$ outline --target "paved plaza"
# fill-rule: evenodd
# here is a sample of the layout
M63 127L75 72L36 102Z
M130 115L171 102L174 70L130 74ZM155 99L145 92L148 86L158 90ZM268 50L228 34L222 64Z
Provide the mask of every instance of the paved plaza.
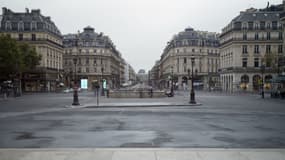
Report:
M267 96L265 99L261 99L259 95L249 94L231 94L219 93L197 92L197 102L201 103L201 106L188 106L189 96L187 92L178 92L173 98L147 99L109 99L104 97L100 97L100 107L96 103L96 97L90 92L80 93L80 103L83 105L74 107L70 105L72 102L72 94L59 94L51 93L49 94L25 95L16 99L12 98L0 102L0 148L91 148L96 147L112 148L116 147L125 148L143 147L144 148L206 148L285 148L285 109L284 100L278 99L272 99Z

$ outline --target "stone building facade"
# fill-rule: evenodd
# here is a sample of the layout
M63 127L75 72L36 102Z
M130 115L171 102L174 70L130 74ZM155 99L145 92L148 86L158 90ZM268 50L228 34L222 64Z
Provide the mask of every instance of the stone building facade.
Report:
M285 53L284 55L285 47L285 42L283 39L283 55L284 56L280 57L281 66L280 67L280 71L282 75L285 75ZM280 15L280 19L283 26L285 26L285 0L283 0L283 11ZM283 37L285 37L285 27L283 27Z
M87 86L88 90L93 90L94 86L92 85L94 81L98 81L101 87L103 81L105 81L109 89L119 88L124 76L124 65L125 63L119 51L115 47L110 38L102 33L96 33L94 28L88 26L81 32L74 34L70 34L64 35L63 43L64 47L64 58L63 62L65 73L65 82L68 86L72 87L75 80L77 80L79 87L82 87L81 80L87 80ZM73 62L76 61L76 63Z
M257 9L251 8L242 12L225 27L222 30L220 40L221 48L220 46L221 77L222 89L229 92L242 91L253 91L260 92L262 81L262 76L265 83L264 87L270 90L270 81L277 73L279 69L278 59L283 53L283 40L282 25L280 21L280 14L282 10L282 5L278 5L265 8L266 9ZM265 65L264 75L261 72L261 65Z
M0 34L6 34L20 42L25 42L35 47L36 51L42 58L39 65L35 69L22 74L22 90L26 92L34 92L55 91L62 84L63 72L62 61L63 53L62 36L59 30L50 17L42 15L39 9L29 11L27 8L25 12L14 12L4 7L2 9L2 14L0 24Z
M159 84L159 88L166 88L170 87L171 81L173 78L173 83L176 88L188 88L188 83L189 77L188 70L192 71L191 62L191 58L194 57L195 61L193 69L195 73L194 85L202 89L209 89L218 85L219 85L219 77L218 73L219 63L219 39L218 41L219 34L203 31L196 31L192 28L186 28L185 30L179 33L172 38L170 42L168 42L161 56L159 70L160 79Z

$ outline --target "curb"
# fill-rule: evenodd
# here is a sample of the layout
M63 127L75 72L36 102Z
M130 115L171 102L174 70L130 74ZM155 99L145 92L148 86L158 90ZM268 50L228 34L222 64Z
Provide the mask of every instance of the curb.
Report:
M147 107L151 107L149 108L154 107L181 107L192 106L190 107L195 106L199 106L203 105L200 103L196 103L198 104L156 104L158 105L154 104L146 105L145 104L141 105L119 105L121 104L115 105L111 105L105 104L97 106L98 105L91 105L83 107L81 108L130 108Z

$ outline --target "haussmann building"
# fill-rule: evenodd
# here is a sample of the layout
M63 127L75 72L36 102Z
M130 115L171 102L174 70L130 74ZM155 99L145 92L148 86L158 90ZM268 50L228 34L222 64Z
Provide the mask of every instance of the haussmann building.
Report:
M45 92L56 91L62 85L63 75L62 59L63 53L62 36L59 30L55 24L50 17L42 15L40 9L35 9L30 11L27 8L25 12L14 12L11 10L4 7L2 9L2 15L0 21L0 34L8 35L13 38L20 42L25 42L34 47L36 51L41 57L40 65L39 65L33 70L26 72L22 73L22 90L26 92Z

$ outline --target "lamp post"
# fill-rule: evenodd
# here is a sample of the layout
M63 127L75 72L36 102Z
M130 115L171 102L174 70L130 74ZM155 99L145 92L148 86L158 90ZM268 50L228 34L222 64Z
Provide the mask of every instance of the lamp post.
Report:
M105 96L104 90L104 86L103 82L104 84L103 77L104 68L102 66L101 71L102 76L101 74L102 80L101 78L102 85L101 96Z
M73 101L72 105L81 105L79 103L78 94L78 90L77 77L76 72L77 58L74 58L73 60L75 67L75 73L74 84L74 88Z
M263 75L265 71L265 65L263 65L265 64L261 65L261 72L262 76L261 79L262 77L261 84L261 94L263 100L264 98L264 80L262 79L264 79Z
M173 66L171 66L171 95L174 96L173 83Z
M191 57L191 64L192 70L191 83L191 87L190 98L190 102L188 103L192 104L196 104L195 98L194 85L193 84L194 80L194 76L193 71L195 59L194 57ZM189 71L190 73L190 70Z

